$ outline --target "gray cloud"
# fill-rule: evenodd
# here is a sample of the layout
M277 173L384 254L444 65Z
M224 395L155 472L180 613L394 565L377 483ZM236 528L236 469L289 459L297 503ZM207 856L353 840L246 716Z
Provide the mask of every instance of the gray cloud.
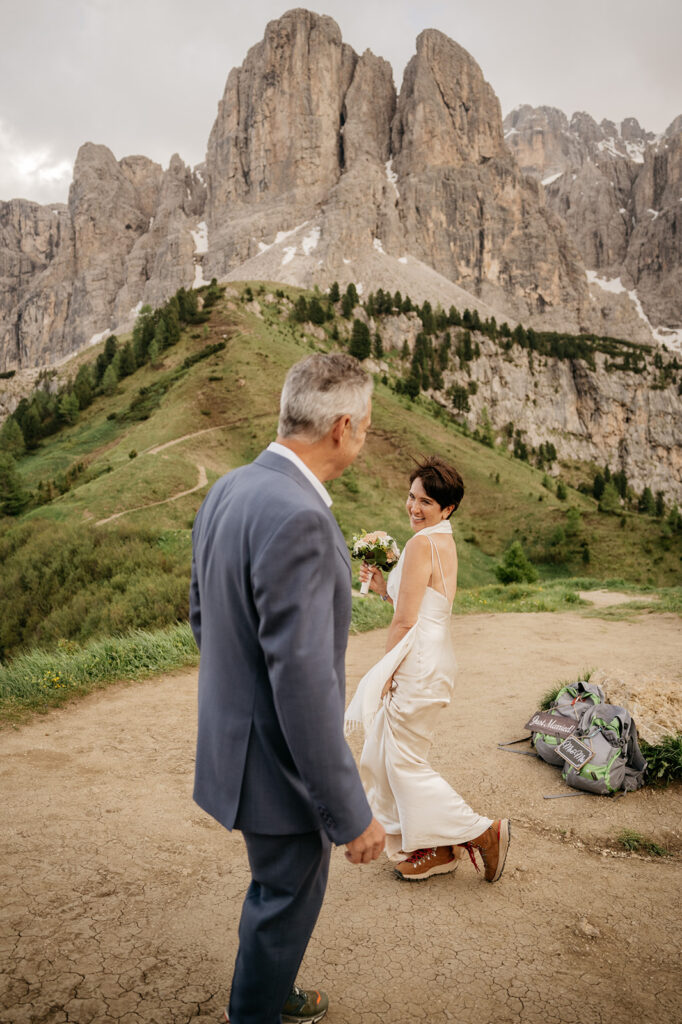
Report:
M0 40L0 198L19 196L45 202L66 200L72 164L79 146L87 140L109 145L117 157L140 152L165 165L174 151L190 164L200 163L228 73L262 37L266 22L283 14L286 5L270 0L249 4L212 0L190 7L185 0L2 0L3 25ZM475 5L468 0L373 0L329 0L317 10L335 17L347 42L360 52L367 48L391 61L398 86L418 33L429 26L445 32L472 53L499 97L504 112L521 103L556 105L569 115L578 109L617 121L632 115L648 130L661 131L682 111L682 65L678 53L682 29L682 6L675 0L575 0L562 6L536 0L479 0Z

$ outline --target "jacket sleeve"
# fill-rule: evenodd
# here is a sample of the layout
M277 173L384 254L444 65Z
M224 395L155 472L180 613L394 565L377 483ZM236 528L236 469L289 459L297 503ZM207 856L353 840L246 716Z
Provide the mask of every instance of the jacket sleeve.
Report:
M201 614L199 590L195 557L193 552L192 561L191 576L189 598L189 619L192 631L198 648L201 649Z
M299 775L318 810L323 826L333 843L343 844L357 837L369 825L372 816L352 754L343 736L344 692L335 670L334 623L335 559L335 540L328 514L314 510L299 511L285 519L252 564L252 588L259 620L259 641L265 657L278 720Z

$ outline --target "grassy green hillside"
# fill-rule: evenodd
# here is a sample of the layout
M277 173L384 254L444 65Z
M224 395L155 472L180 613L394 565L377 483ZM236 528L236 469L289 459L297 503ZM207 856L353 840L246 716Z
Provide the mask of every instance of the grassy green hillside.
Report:
M5 569L0 590L3 624L0 628L0 656L6 657L34 644L50 644L60 637L83 639L131 627L158 628L186 616L191 526L196 510L212 482L225 472L254 458L275 436L279 391L288 366L312 350L328 350L348 323L340 318L312 328L290 318L299 290L253 284L255 302L246 287L235 286L213 305L209 321L184 327L178 341L94 400L77 418L18 459L16 468L24 494L42 495L42 503L0 521L0 553ZM436 451L457 464L465 482L465 498L453 522L460 555L460 588L468 589L496 583L494 568L511 541L520 540L544 581L580 575L600 581L615 576L639 585L672 586L680 579L681 533L668 530L661 519L625 511L617 515L601 513L594 498L568 487L565 500L559 498L542 471L512 457L505 449L477 442L423 394L413 401L390 386L404 371L398 353L385 356L388 372L377 376L371 435L357 463L331 485L335 513L346 538L363 529L386 528L403 544L409 536L404 508L411 459ZM72 368L97 357L97 349L77 357Z

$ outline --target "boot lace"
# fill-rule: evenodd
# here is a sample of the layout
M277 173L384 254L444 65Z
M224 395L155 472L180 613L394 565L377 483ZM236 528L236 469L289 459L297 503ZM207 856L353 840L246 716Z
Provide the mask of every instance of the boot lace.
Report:
M475 858L474 850L477 848L484 864L484 868L486 865L485 851L479 847L475 847L473 843L468 842L463 844L462 844L468 853L471 861L478 873L480 873L480 869Z
M418 863L423 859L434 854L434 848L426 848L424 849L419 849L408 855L407 862L413 865Z

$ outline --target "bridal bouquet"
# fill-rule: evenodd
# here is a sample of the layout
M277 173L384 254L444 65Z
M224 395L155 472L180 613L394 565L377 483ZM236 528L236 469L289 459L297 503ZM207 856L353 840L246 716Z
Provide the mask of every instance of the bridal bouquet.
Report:
M384 531L376 531L353 536L351 552L352 557L377 566L386 571L390 571L396 564L400 555L400 551L394 539ZM369 581L363 581L359 592L364 596L369 592Z

